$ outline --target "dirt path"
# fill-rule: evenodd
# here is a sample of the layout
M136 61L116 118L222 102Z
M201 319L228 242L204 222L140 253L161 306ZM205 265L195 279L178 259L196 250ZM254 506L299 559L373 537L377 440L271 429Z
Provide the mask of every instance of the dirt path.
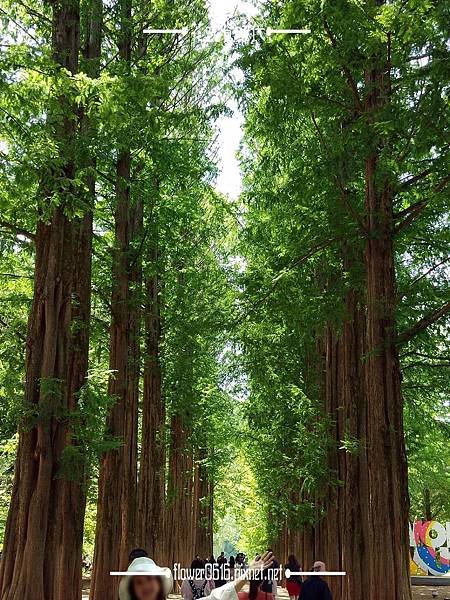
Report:
M440 600L450 599L450 587L444 586L446 587L431 587L413 586L413 596L414 600L417 600L427 598L432 598L432 591L436 590L438 594L436 597Z
M437 600L443 600L450 599L450 587L431 587L413 586L413 599L418 600L433 599L432 592L435 589L438 593ZM279 588L279 592L278 597L282 600L287 600L288 597L286 592L283 588ZM89 591L84 589L83 594L83 600L89 600ZM174 595L170 595L169 600L180 600L181 596L173 594Z

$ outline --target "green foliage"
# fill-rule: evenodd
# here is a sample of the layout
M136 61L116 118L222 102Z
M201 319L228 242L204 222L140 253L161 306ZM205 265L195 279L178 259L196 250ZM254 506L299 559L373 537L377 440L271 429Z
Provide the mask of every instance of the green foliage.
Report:
M403 388L413 514L419 516L423 508L424 489L430 490L434 513L447 516L448 476L448 364L449 346L448 311L409 336L413 327L449 303L448 263L449 232L448 159L448 5L444 2L327 2L312 0L300 2L263 3L258 23L260 28L310 28L309 35L259 37L238 47L239 63L245 74L238 97L245 111L245 145L240 155L245 177L242 199L246 222L239 243L246 267L242 280L240 335L249 390L248 435L255 437L248 450L258 480L259 492L272 510L272 529L281 528L288 518L298 525L315 518L324 486L340 484L327 468L326 451L337 442L339 452L358 453L362 441L346 436L336 442L328 438L329 424L324 420L320 340L327 326L339 333L346 317L345 298L350 291L365 305L364 250L367 222L365 207L365 159L376 151L379 179L388 182L394 198L393 237L397 263L398 298L397 319L402 351ZM380 66L391 81L373 111L366 110L375 86L366 69ZM297 515L290 505L294 492L300 502Z
M227 542L233 545L234 553L243 552L250 557L256 555L267 543L267 507L264 496L259 492L257 481L243 449L232 454L229 463L226 468L226 476L222 477L215 491L215 549L216 555L224 549Z
M0 444L0 543L3 543L3 539L8 512L10 496L12 492L13 479L14 475L14 465L17 446L17 436L13 436L12 438Z

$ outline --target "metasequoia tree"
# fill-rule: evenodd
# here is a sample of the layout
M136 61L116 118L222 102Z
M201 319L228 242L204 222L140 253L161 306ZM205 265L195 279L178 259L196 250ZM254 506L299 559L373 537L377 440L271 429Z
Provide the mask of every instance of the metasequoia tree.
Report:
M109 367L111 371L108 392L114 403L107 420L107 430L110 436L121 440L120 447L107 451L102 458L99 479L99 494L93 576L90 594L93 599L110 594L117 595L118 581L111 578L110 571L126 567L130 549L134 544L136 532L137 484L137 444L140 336L141 268L141 258L138 252L138 241L142 235L143 215L142 199L133 198L131 192L132 156L128 140L119 141L115 169L115 231L113 260ZM120 31L117 43L120 60L125 73L125 78L129 78L132 56L132 0L123 0L118 4Z
M77 179L78 157L76 153L80 122L73 97L72 78L79 71L80 33L80 9L78 1L61 1L52 6L52 52L55 74L63 78L64 86L48 110L47 127L57 153L42 173L38 193L37 229L34 237L35 253L34 297L28 325L26 366L25 417L20 435L15 472L15 479L5 538L1 574L1 597L5 599L25 598L79 598L81 594L81 564L85 499L85 475L83 449L78 446L76 424L80 391L86 379L88 360L90 305L90 251L92 232L93 186L91 181L86 198ZM97 37L93 34L86 52L86 59L93 58L98 51Z

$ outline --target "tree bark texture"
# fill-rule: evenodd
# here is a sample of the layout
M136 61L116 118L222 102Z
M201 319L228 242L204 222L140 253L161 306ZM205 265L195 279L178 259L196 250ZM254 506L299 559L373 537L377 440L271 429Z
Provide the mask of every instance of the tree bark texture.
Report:
M71 220L67 216L78 193L73 182L76 175L76 158L73 151L78 125L75 109L63 95L60 99L61 116L49 115L48 123L60 148L61 163L54 166L52 174L41 181L42 209L57 193L61 201L48 218L38 220L35 239L36 249L33 304L29 317L27 343L25 405L33 416L25 417L25 427L20 433L12 497L8 516L0 574L1 600L22 600L27 597L36 600L79 600L81 593L81 569L85 496L85 467L82 451L74 434L72 415L77 409L79 392L85 382L88 363L90 305L91 214ZM53 7L52 34L53 55L56 62L73 74L77 74L80 39L79 3L75 0L56 2ZM62 179L67 183L60 188Z
M138 545L147 549L150 555L158 561L163 561L165 557L164 545L165 493L165 464L166 460L165 443L165 408L161 386L162 379L161 368L161 317L159 293L159 279L156 274L146 279L146 310L145 319L146 353L144 367L144 380L142 410L142 434L138 491ZM152 257L154 266L158 260L156 251Z

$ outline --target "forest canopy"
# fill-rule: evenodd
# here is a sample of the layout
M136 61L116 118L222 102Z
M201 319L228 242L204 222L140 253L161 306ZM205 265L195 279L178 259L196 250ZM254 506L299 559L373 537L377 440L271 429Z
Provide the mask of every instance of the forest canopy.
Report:
M81 600L83 563L90 562L90 600L117 597L118 583L108 573L127 567L130 549L143 546L161 564L185 563L223 549L252 555L270 544L281 561L294 551L305 566L318 559L349 576L331 584L337 599L410 600L409 520L450 521L450 398L449 6L442 0L261 2L251 30L242 28L242 14L227 24L240 35L213 35L208 6L203 0L143 2L136 0L0 0L0 478L1 600ZM224 121L244 118L239 158L243 190L235 199L217 189ZM268 29L309 29L300 35L268 34ZM179 33L151 35L149 29L179 29Z

